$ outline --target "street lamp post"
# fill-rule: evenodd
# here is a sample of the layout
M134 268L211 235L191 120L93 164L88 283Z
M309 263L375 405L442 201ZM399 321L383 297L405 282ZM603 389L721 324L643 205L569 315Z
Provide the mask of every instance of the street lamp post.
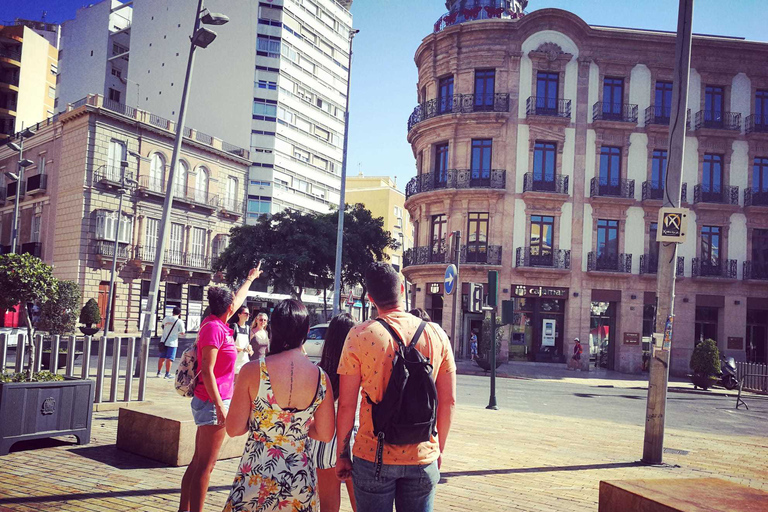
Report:
M203 8L203 0L198 0L198 4L195 14L194 27L191 38L186 71L176 129L175 141L165 195L162 216L159 228L158 239L154 261L146 312L144 321L140 353L141 369L140 376L142 380L146 379L146 365L149 341L154 324L153 320L156 314L156 308L166 240L167 228L170 221L174 192L174 179L179 160L183 137L188 95L196 47L207 48L218 35L207 27L201 27L201 23L208 25L222 25L230 21L224 14L211 13ZM140 393L139 400L144 400L143 393Z
M19 136L19 143L9 142L6 145L11 149L18 152L19 156L17 174L7 172L6 175L17 182L12 222L11 245L11 253L16 253L18 246L19 203L24 176L24 171L26 167L33 165L31 160L23 158L23 149L24 139L33 136L36 132L29 128L24 129L22 124L22 130Z
M124 160L120 162L121 170L120 187L118 191L119 198L116 221L111 272L107 307L105 316L104 333L104 338L107 338L110 330L109 326L112 319L112 307L114 299L114 285L119 245L120 228L122 219L122 207L124 195L128 192L128 187L137 183L136 181L126 176L126 169L128 166L128 161Z
M353 38L359 31L357 28L349 31L348 77L346 98L345 113L343 151L340 191L338 224L337 225L337 232L335 264L334 279L334 293L333 316L339 315L339 302L341 298L341 277L343 234L345 207L345 190L347 159L348 138L349 124L349 102L351 75ZM363 297L361 302L365 303L365 298Z

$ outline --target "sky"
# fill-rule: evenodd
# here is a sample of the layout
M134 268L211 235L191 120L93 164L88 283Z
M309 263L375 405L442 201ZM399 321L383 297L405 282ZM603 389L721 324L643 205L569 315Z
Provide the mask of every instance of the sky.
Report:
M401 190L416 173L413 153L407 141L407 120L416 104L417 71L413 60L415 52L424 37L432 32L434 23L445 11L445 0L354 0L352 10L354 27L360 30L354 41L351 85L348 166L347 175L392 176ZM527 12L543 8L559 8L573 12L589 24L675 31L676 27L678 2L674 0L529 0ZM768 41L766 28L765 0L694 0L693 33L735 36L757 41ZM78 7L92 3L81 0L0 0L0 21L17 18L39 19L43 11L47 11L47 22L59 22L73 18Z

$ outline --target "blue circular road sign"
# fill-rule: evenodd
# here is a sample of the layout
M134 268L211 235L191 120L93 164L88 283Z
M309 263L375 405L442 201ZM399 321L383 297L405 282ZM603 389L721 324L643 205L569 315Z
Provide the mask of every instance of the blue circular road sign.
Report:
M451 264L446 269L444 279L444 289L446 295L451 295L454 291L456 286L456 282L458 275L458 271L455 265Z

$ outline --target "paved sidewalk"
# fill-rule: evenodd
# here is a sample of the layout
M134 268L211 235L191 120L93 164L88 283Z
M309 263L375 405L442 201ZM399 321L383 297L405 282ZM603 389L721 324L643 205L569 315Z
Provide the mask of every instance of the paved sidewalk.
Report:
M637 463L642 451L643 425L623 425L599 420L568 418L520 412L513 409L490 411L479 405L460 403L442 469L442 479L436 498L435 511L584 511L597 509L599 480L609 479L675 478L714 476L768 491L768 438L706 435L697 432L668 430L665 444L670 450L662 467L648 467ZM17 444L14 452L0 460L0 511L177 511L179 483L185 468L169 468L153 461L117 450L115 443L118 416L116 410L94 413L92 444L82 447L74 445L69 438ZM207 510L221 510L239 460L231 459L219 463L213 473ZM175 395L168 381L150 379L149 396L157 403L185 400ZM351 510L345 500L342 510Z

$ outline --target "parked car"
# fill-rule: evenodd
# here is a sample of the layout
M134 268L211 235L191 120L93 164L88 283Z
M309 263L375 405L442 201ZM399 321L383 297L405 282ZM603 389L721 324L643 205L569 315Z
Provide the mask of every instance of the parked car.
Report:
M306 351L307 356L321 358L324 343L324 339L329 323L323 323L311 327L307 336L307 340L304 345L305 353Z
M0 328L0 334L5 334L8 336L7 340L7 347L16 347L18 343L18 337L20 333L23 337L23 341L26 345L27 335L27 328Z

